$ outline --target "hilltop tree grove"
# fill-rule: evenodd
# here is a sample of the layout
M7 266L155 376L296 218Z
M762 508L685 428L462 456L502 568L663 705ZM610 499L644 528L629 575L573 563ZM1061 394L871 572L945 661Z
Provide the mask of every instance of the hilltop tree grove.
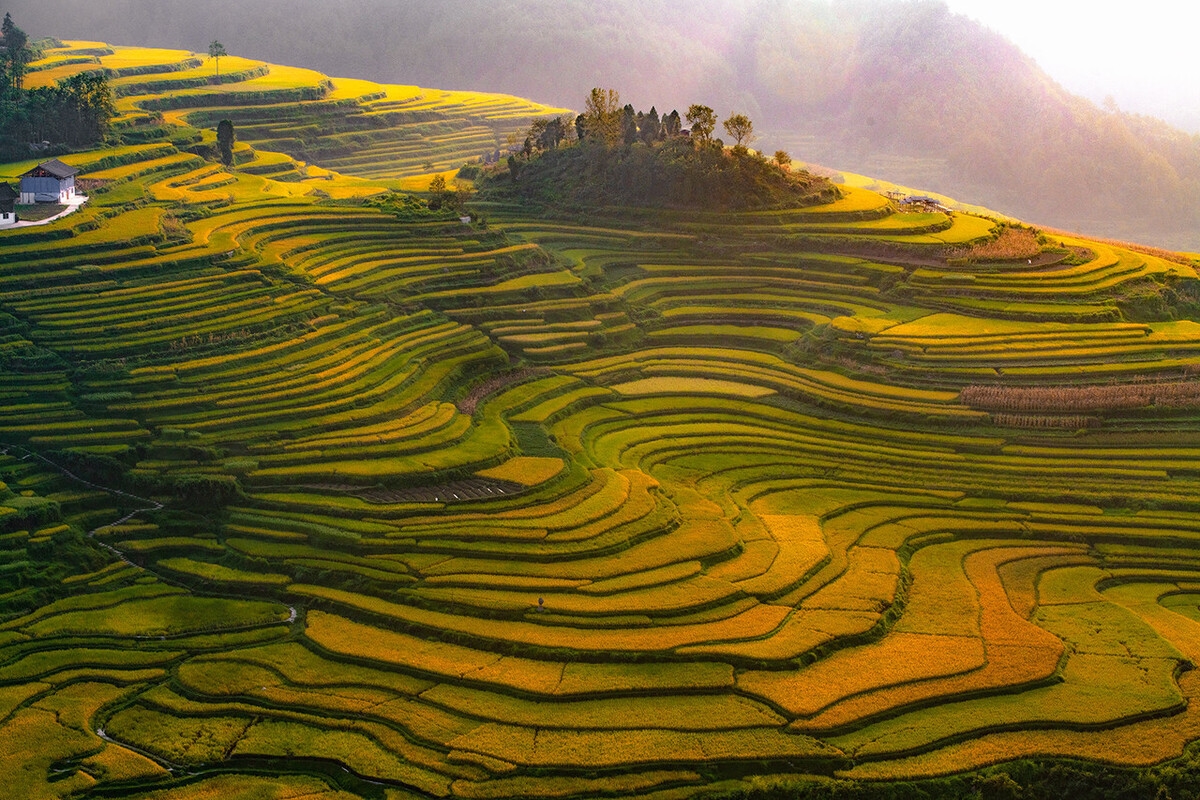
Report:
M791 173L744 146L752 139L753 124L745 114L733 114L724 124L737 143L734 148L722 148L712 136L717 118L712 108L698 104L690 105L687 115L691 135L684 135L678 110L660 117L655 106L645 113L628 104L621 106L617 90L594 88L585 101L585 112L575 120L580 146L570 146L570 118L544 118L533 121L520 149L507 158L507 171L498 166L484 173L485 196L507 193L569 207L582 204L619 202L630 205L705 208L783 208L801 206L838 194L829 182L804 173Z

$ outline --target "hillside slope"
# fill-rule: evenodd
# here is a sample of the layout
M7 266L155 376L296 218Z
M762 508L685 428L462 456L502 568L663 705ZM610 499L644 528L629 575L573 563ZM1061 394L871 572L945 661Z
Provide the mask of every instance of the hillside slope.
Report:
M119 50L95 57L157 67L123 84L123 132L146 140L67 156L92 197L79 211L43 227L0 230L0 749L0 783L13 798L123 797L135 800L504 798L869 797L880 791L945 800L995 788L1024 797L1196 795L1200 705L1200 284L1196 262L1176 254L1044 232L852 187L757 211L476 202L470 218L394 189L430 179L348 177L243 144L230 168L186 150L211 136L170 119L238 110L261 142L289 142L311 107L315 142L338 134L326 104L348 82L273 65L250 65L242 81L196 84L161 51ZM447 146L443 130L417 128L396 173ZM471 119L451 102L424 110L444 123ZM354 85L347 120L368 105ZM6 180L28 166L1 165Z
M637 106L681 109L700 96L723 113L744 111L756 119L768 152L782 146L801 159L959 196L1043 224L1181 249L1200 250L1200 141L1153 119L1104 110L1063 90L1006 40L935 2L827 2L823 0L711 0L692 4L682 19L672 3L521 0L503 14L479 0L450 0L431 7L372 0L345 3L269 0L250 7L227 0L167 10L151 0L112 0L102 6L65 0L13 0L13 12L33 32L202 49L214 37L234 50L279 62L304 64L332 74L506 92L571 106L594 85L619 87Z

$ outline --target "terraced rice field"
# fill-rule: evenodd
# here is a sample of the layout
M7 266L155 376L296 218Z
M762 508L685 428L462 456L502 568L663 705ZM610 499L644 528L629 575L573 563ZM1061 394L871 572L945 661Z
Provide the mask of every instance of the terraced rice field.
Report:
M406 175L479 149L473 121L541 111L523 101L311 78L323 97L299 104L272 101L309 78L274 67L227 84L169 87L208 68L189 54L73 44L122 76L127 124L169 100L179 121L235 116L255 150L228 172L163 141L67 158L106 183L79 213L48 226L0 233L0 576L59 557L56 573L0 594L0 773L20 797L63 797L92 790L132 797L681 797L796 773L880 780L949 774L1019 757L1064 757L1140 766L1177 756L1199 736L1194 665L1200 658L1200 445L1195 384L1200 328L1180 302L1173 320L1136 314L1130 295L1195 291L1194 264L1080 239L1055 240L1041 265L950 263L952 249L992 235L993 221L964 214L899 214L884 197L859 189L826 206L783 212L699 217L667 212L548 221L518 209L478 203L472 225L449 217L403 221L363 200L394 186L344 175ZM291 120L313 119L320 147L345 134L346 155L330 155L319 178L279 151ZM345 103L412 148L320 128ZM460 120L458 134L421 128L416 113Z

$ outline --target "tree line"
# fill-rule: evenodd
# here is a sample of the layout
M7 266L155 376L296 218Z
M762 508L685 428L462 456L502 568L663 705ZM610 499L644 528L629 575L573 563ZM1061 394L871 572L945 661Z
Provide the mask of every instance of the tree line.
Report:
M105 74L97 72L83 72L60 80L55 86L26 89L24 85L29 64L41 56L42 47L28 41L28 35L13 22L10 14L6 14L0 28L0 159L15 160L29 157L33 153L58 153L92 144L106 137L115 111L112 93Z
M716 115L711 107L692 103L685 117L690 130L685 130L679 112L675 110L661 117L653 105L648 112L636 111L630 103L621 107L619 94L614 88L592 88L585 102L585 111L572 120L569 116L535 120L526 139L526 149L552 149L571 139L601 143L610 148L640 142L649 146L686 134L699 144L711 144L721 142L712 138L716 125ZM735 113L723 122L726 132L734 138L736 147L748 146L754 139L752 122L745 114Z
M609 149L640 143L650 147L685 136L697 147L714 146L723 149L724 141L713 137L717 124L717 117L712 107L692 103L682 118L677 109L661 116L653 105L648 112L635 110L631 104L621 105L619 93L614 88L592 88L585 102L585 111L572 119L570 115L534 120L525 138L521 154L529 158L535 151L548 151L573 142L593 142ZM746 114L732 113L721 125L734 142L733 149L745 152L755 139L753 122ZM780 149L773 157L779 167L786 168L791 162L791 156ZM685 120L689 128L682 127Z
M563 209L584 209L599 206L643 206L706 209L783 208L833 200L838 192L828 182L804 172L791 172L789 154L779 150L771 161L747 147L754 141L753 123L745 114L733 113L720 124L734 143L728 147L715 135L719 119L711 107L693 103L683 116L676 110L661 116L654 106L647 113L622 104L616 89L594 88L586 98L583 114L534 120L519 148L514 137L507 165L483 170L485 194L513 197Z

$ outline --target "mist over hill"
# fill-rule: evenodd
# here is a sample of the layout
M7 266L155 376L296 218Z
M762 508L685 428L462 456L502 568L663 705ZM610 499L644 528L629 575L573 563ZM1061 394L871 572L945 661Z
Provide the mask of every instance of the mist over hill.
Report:
M327 74L443 87L507 92L577 108L592 85L617 88L634 106L685 109L692 101L710 104L721 114L745 112L755 120L761 149L787 148L796 158L948 193L1034 222L1183 249L1200 249L1200 140L1155 119L1105 109L1067 92L1006 39L933 0L836 2L821 0L705 0L689 4L684 14L675 3L616 0L600 5L576 0L395 2L384 0L284 0L184 2L157 0L9 0L5 7L30 34L204 50L217 38L233 53L319 69Z

